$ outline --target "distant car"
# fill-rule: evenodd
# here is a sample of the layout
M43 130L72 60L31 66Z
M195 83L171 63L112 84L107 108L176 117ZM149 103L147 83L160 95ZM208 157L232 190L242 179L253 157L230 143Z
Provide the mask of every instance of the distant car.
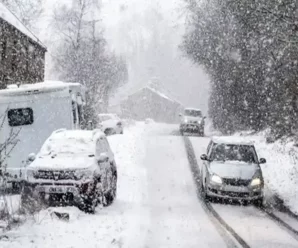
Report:
M226 137L213 137L210 142L207 149L207 154L203 154L201 157L203 164L201 170L202 194L205 199L212 198L223 198L237 200L243 200L252 202L260 206L263 202L263 197L264 181L260 164L266 163L265 158L258 159L258 157L253 143L239 140L238 138Z
M52 204L63 204L75 205L87 212L94 212L97 204L100 203L106 206L111 204L115 200L117 189L117 168L113 153L110 147L106 137L100 130L90 131L74 130L76 131L66 130L58 130L51 135L46 141L37 155L33 158L34 154L30 154L31 163L26 167L24 184L21 196L22 204L28 208L33 201Z
M115 114L111 114L110 113L106 114L99 114L98 116L99 124L99 128L107 135L119 134L123 134L124 130L123 129L123 123L119 117Z
M197 109L190 108L186 108L183 114L180 114L181 119L180 122L180 133L183 134L184 134L184 132L198 133L200 136L204 136L205 118L207 117L203 117L201 110Z

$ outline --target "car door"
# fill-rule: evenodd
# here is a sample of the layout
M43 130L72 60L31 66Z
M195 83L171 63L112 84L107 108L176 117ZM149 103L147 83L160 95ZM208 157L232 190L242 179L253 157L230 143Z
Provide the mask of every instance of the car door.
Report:
M207 161L202 161L203 163L202 162L202 167L201 171L202 175L203 185L205 185L206 178L208 175L209 171L208 167L209 169L209 163L211 162ZM208 159L210 158L212 150L214 145L213 141L210 141L208 145L206 154Z

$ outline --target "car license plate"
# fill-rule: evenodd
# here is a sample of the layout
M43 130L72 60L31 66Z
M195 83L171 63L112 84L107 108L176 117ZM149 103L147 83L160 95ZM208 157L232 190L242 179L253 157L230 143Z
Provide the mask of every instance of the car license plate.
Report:
M49 189L49 193L56 193L60 194L71 193L75 193L76 191L76 189L72 187L50 187Z
M50 188L49 189L49 193L65 193L65 192L64 188L60 188L52 187Z

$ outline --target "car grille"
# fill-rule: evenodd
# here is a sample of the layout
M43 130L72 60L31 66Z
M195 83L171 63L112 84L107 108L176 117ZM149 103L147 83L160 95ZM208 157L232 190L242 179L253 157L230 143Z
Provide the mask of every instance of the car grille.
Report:
M251 195L247 192L239 192L223 191L210 188L209 189L210 191L216 194L223 196L231 197L242 198L246 198L250 196ZM255 193L254 196L256 195ZM259 194L258 192L257 194Z
M223 180L224 184L234 186L248 186L251 180L237 179L230 179L224 178Z
M56 180L54 181L63 180L75 180L75 175L74 171L49 171L39 170L34 176L35 179Z

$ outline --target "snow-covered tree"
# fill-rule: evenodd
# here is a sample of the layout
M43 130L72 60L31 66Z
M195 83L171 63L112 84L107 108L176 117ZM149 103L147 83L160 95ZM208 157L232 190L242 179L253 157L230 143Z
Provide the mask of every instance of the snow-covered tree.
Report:
M189 29L185 36L183 49L197 63L203 65L212 80L212 90L209 103L210 115L213 119L214 126L225 132L229 132L241 129L250 129L259 130L270 127L279 135L290 134L296 128L297 108L297 42L298 28L296 19L297 11L297 3L293 0L280 1L276 0L270 1L262 0L258 1L248 0L224 0L204 1L186 0L190 15Z
M43 9L42 8L42 4L44 0L0 0L0 2L4 3L22 22L25 26L35 31L36 26L36 22L42 13Z

